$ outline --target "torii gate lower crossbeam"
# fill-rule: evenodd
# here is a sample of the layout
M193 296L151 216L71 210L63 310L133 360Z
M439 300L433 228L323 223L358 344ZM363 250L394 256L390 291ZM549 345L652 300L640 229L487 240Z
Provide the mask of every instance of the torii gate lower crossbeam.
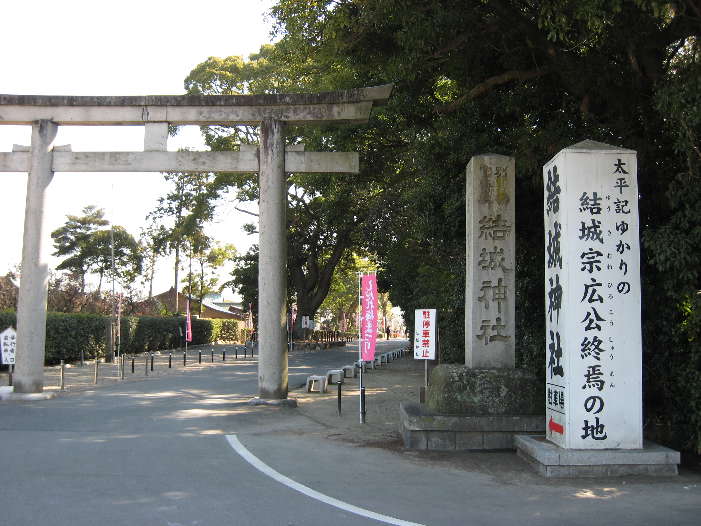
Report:
M207 97L178 96L158 97L57 97L0 95L0 124L32 124L32 144L29 152L20 147L11 153L0 153L0 172L29 170L18 313L15 393L38 393L43 391L43 373L48 272L48 244L44 212L46 191L55 171L143 171L244 172L259 171L260 185L259 246L259 398L270 401L286 400L288 395L286 329L286 171L358 173L358 153L322 153L285 151L284 123L343 121L353 123L366 122L373 104L382 103L389 97L392 85L341 92L265 96ZM258 118L261 140L258 154L247 150L239 152L166 152L167 124L232 125L249 123ZM145 152L72 152L52 147L59 124L103 125L121 124L145 126Z

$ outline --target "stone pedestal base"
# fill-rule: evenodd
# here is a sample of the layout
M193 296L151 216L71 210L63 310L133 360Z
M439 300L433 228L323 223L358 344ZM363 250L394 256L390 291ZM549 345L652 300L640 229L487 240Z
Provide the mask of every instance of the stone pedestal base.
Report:
M281 399L264 399L259 397L255 397L247 401L247 405L260 406L283 407L292 408L296 408L298 405L296 399L289 398Z
M16 393L13 386L2 386L0 389L0 401L22 401L45 400L51 399L57 396L56 392L24 393Z
M540 474L545 477L560 478L626 476L633 475L664 476L678 475L677 466L680 461L680 453L646 440L643 449L628 450L620 449L599 450L563 449L546 440L544 436L533 436L517 435L515 441L518 455L525 460Z
M544 414L545 382L521 369L506 368L496 369L474 369L463 365L441 364L432 369L426 400L427 406L432 412L442 414L475 415L531 415Z
M410 449L454 451L459 450L486 450L515 449L514 436L526 433L541 434L545 432L545 420L543 415L451 415L434 413L424 404L401 402L400 407L400 431L406 448Z

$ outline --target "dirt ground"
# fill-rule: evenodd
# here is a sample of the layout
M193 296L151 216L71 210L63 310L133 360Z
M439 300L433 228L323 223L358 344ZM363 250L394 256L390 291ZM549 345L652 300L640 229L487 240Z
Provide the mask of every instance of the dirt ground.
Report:
M384 447L400 446L400 438L398 430L399 414L399 403L403 401L418 401L420 388L424 380L424 366L422 362L416 361L407 353L406 358L397 359L374 370L369 369L364 376L366 395L366 424L360 424L359 378L346 378L341 388L342 392L341 414L338 410L338 385L329 385L327 393L307 393L305 388L290 390L290 396L298 400L299 412L324 427L327 437L364 445L376 445Z

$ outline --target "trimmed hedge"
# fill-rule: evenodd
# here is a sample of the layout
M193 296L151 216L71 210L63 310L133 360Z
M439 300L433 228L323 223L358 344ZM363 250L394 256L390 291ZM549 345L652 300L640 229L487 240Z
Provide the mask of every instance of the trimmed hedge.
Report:
M106 349L106 339L110 318L102 315L86 314L48 313L46 327L45 364L50 365L56 364L63 360L70 362L80 361L81 349L86 360L104 356ZM121 321L121 348L123 352L132 354L177 348L184 342L185 317L143 317L124 317ZM243 323L237 320L207 319L192 318L193 340L190 345L224 342L231 343L239 341L239 336L244 336ZM0 314L0 332L9 326L16 328L16 312L3 310Z

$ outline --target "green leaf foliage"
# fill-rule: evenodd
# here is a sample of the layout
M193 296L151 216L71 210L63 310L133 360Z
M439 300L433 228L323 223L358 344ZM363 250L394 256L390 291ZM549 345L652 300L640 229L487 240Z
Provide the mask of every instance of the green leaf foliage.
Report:
M364 199L366 217L354 242L377 257L382 286L407 314L417 307L437 307L441 321L442 358L462 362L465 247L464 216L464 168L474 154L499 153L516 157L516 261L517 363L543 376L545 364L542 189L542 165L561 149L587 138L636 150L638 155L642 252L645 412L648 437L655 428L676 430L663 441L673 447L701 450L701 415L698 350L701 241L700 175L701 98L701 11L697 1L615 0L547 0L542 2L489 0L279 0L272 10L279 39L273 51L287 57L288 68L303 77L325 78L336 88L395 83L389 104L374 111L372 123L355 136L365 170L357 181L365 187L362 196L350 195L349 199Z

